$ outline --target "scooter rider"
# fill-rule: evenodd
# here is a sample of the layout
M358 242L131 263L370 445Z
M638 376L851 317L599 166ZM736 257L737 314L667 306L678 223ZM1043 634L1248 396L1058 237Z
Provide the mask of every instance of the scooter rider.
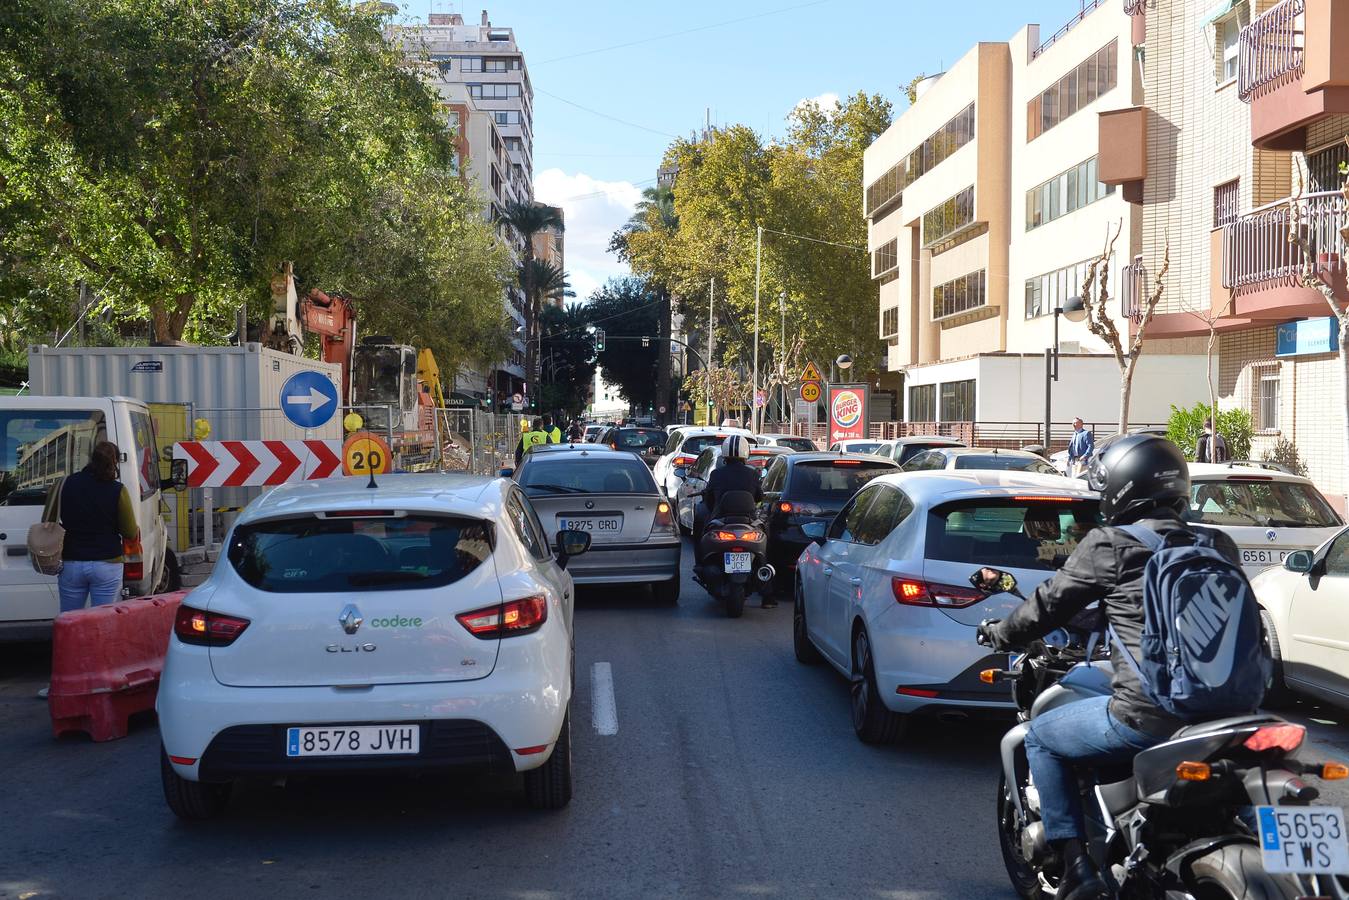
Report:
M1025 743L1031 775L1038 790L1046 837L1063 861L1063 876L1055 900L1105 900L1110 892L1084 847L1084 828L1076 766L1098 767L1129 762L1142 750L1169 739L1184 723L1160 709L1147 698L1139 678L1117 648L1112 647L1113 695L1071 703L1033 719ZM1152 551L1116 526L1091 529L1054 577L1041 584L1007 619L979 625L980 641L1000 650L1017 648L1062 626L1088 606L1099 601L1107 619L1134 657L1139 659L1143 622L1143 574ZM1141 524L1162 534L1180 527L1190 501L1190 482L1185 457L1176 445L1160 437L1142 434L1125 437L1111 444L1092 465L1088 475L1090 486L1101 493L1100 510L1106 526ZM1238 549L1228 536L1216 535L1219 552L1239 563Z
M762 500L763 494L760 473L748 464L750 445L749 439L741 435L730 435L723 441L720 464L710 474L703 496L709 518L716 517L719 499L729 492L742 491L750 493L757 503ZM765 600L764 607L769 608L774 605L771 600ZM700 536L702 529L698 529L695 538Z

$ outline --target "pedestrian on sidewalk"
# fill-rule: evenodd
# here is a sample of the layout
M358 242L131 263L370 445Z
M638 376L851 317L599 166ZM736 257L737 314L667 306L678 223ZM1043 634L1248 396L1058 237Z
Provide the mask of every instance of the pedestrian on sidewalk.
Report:
M1079 477L1086 469L1090 462L1094 447L1094 438L1092 433L1085 428L1083 421L1080 417L1075 417L1073 421L1074 432L1069 444L1068 450L1067 473L1070 477Z
M1196 462L1215 463L1227 462L1230 458L1230 453L1224 438L1215 428L1211 418L1206 418L1204 422L1204 432L1197 444L1195 454Z
M125 543L139 543L140 536L130 492L117 478L120 452L115 444L102 440L93 449L90 461L84 469L65 478L50 490L48 508L44 510L44 521L58 521L65 530L62 552L62 569L57 579L61 612L115 602L121 595Z

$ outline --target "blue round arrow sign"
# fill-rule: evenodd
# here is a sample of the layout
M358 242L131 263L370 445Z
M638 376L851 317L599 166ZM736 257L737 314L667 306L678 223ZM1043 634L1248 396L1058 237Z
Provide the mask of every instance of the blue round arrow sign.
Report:
M287 379L280 392L280 404L283 413L289 421L302 428L317 428L328 422L338 412L339 398L336 386L322 373L310 371L301 371Z

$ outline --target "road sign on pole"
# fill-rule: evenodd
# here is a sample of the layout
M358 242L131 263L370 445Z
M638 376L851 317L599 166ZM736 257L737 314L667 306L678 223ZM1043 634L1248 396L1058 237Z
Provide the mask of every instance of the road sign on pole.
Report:
M329 440L250 440L246 441L192 441L178 442L173 445L173 459L186 461L188 465L188 486L205 488L262 486L323 479L341 474L340 442Z
M817 402L821 395L821 384L816 381L808 381L803 383L800 388L800 396L801 400L811 403Z
M309 429L320 427L329 421L337 411L339 406L338 389L329 378L319 372L301 371L287 379L280 392L280 406L285 417L298 427Z
M808 361L803 371L799 380L803 382L822 382L822 377L818 368L813 362Z

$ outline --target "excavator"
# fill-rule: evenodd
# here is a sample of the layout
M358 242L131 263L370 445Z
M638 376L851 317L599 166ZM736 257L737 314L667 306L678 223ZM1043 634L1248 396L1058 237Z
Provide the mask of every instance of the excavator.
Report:
M402 459L402 469L412 471L433 467L439 460L437 411L446 407L439 367L431 350L396 343L388 336L372 335L356 340L356 308L350 298L313 289L298 297L290 264L272 281L273 315L266 330L265 344L297 354L303 346L305 333L318 336L321 359L341 366L345 402L359 411L371 431L393 435L393 450Z

